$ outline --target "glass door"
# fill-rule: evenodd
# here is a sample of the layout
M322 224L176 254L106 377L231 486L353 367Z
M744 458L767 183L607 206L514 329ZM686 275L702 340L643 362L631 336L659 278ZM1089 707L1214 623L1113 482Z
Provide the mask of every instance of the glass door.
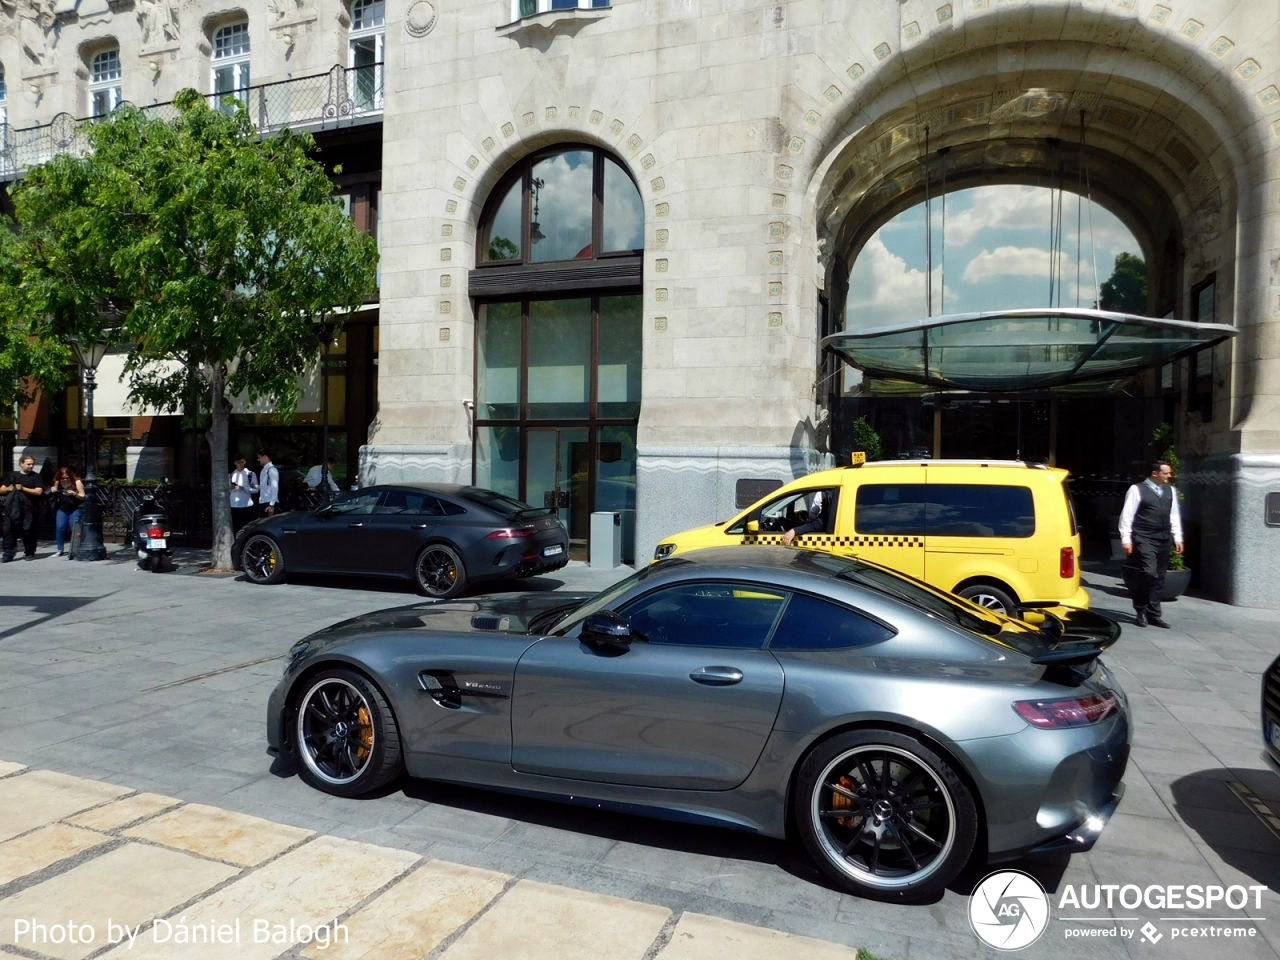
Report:
M525 501L536 507L553 507L568 531L571 559L586 559L590 514L589 491L590 451L589 432L586 428L569 429L549 427L529 429L525 462Z

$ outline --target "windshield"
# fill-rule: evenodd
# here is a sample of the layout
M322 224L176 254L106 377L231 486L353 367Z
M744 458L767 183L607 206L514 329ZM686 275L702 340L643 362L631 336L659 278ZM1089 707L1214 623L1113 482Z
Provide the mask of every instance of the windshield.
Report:
M472 487L465 487L458 492L458 496L466 500L479 504L504 516L514 516L519 513L534 509L530 505L494 491Z
M563 636L588 616L599 611L612 609L615 602L635 585L645 580L657 564L644 568L601 592L589 600L558 624L553 634L557 636ZM662 565L664 569L678 561L672 560Z

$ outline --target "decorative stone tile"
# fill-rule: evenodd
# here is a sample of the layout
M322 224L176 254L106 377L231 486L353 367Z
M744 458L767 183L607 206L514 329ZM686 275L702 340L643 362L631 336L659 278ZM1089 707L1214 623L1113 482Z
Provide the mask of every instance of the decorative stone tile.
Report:
M1117 0L1117 6L1121 9L1127 10L1132 9L1135 3L1135 0Z
M441 261L451 261L452 257L452 250L448 247L441 248L440 257Z
M652 178L650 182L651 189L657 193L665 188L665 181L663 177Z
M798 154L804 151L805 142L803 138L792 136L788 142L788 148L790 152Z
M782 250L771 250L768 255L768 262L770 266L779 267L783 265L784 261L784 255Z
M768 236L771 238L781 238L784 234L784 224L780 222L771 222L768 226Z
M1165 149L1189 174L1198 164L1198 160L1191 149L1176 137L1169 139Z
M874 48L874 53L878 60L882 61L888 57L891 51L889 44L885 43L881 43Z
M1251 59L1247 59L1236 67L1236 72L1242 79L1247 80L1251 79L1260 72L1260 67L1256 60Z
M669 230L666 228L660 228L655 231L655 240L659 243L667 243L669 239Z
M659 332L665 332L668 328L668 318L664 316L654 318L654 329Z
M443 342L450 341L451 335L451 331L449 327L441 327L439 333L439 340Z
M669 203L665 202L656 204L655 209L655 215L659 217L666 217L669 213Z
M479 158L471 154L466 161L466 166L471 170L475 170L479 163Z
M598 125L603 119L602 111L596 110L589 115L589 122L594 125Z
M552 121L556 120L558 113L557 107L553 106L547 106L544 111L544 119L547 121Z
M641 162L642 168L646 170L650 169L655 165L656 161L652 154L647 154L642 157Z
M778 297L782 295L783 291L783 286L781 282L775 282L777 281L768 283L768 295L774 297Z
M846 72L850 80L857 81L864 75L865 71L864 67L860 63L856 63L850 66Z
M780 312L769 312L767 320L769 328L780 328L783 322L782 315Z
M260 864L313 835L314 831L276 823L255 817L200 804L189 804L126 831L124 835L198 854L209 858L246 866Z
M1223 57L1234 48L1234 43L1228 38L1224 36L1220 36L1211 44L1209 48L1214 55L1218 57Z
M616 135L620 135L624 128L623 122L619 119L615 119L611 121L609 128L612 134Z
M987 10L990 4L988 0L971 0L972 10L979 11Z
M839 99L841 95L840 89L837 86L833 85L827 88L824 92L824 96L827 101L833 103Z
M100 831L107 831L117 829L126 825L155 815L180 804L180 799L152 793L141 793L66 819L68 823Z
M1280 92L1274 84L1266 88L1257 94L1257 98L1262 105L1267 106L1271 106L1280 100Z
M1152 9L1149 15L1149 19L1156 23L1161 24L1165 23L1169 18L1172 12L1169 7L1157 4Z
M445 207L446 212L452 214L457 212L457 201L452 199L446 201Z
M445 315L450 315L452 311L452 305L451 301L445 300L440 302L440 314Z
M1189 39L1196 39L1203 30L1204 24L1193 19L1188 19L1180 31L1183 36Z
M440 276L440 288L451 288L451 274L445 273Z
M453 234L453 225L448 223L441 225L441 236L446 237L451 237Z
M525 127L530 127L534 124L535 118L535 114L531 111L522 115L522 122Z
M668 272L669 262L666 258L655 260L655 272L662 273Z
M777 169L776 174L777 178L783 180L788 180L792 178L794 172L793 168L785 164L780 164Z
M805 116L804 121L808 126L813 127L817 126L821 118L817 112L810 110Z
M786 195L774 193L771 198L771 206L776 209L781 209L786 207Z
M482 142L482 146L485 151L490 152L493 150L496 144L492 137L486 137Z
M657 288L655 291L655 300L659 302L665 302L668 300L669 292L668 288Z
M76 856L84 851L111 841L110 837L93 830L80 828L63 823L56 823L43 827L19 837L0 843L0 886L37 872L62 860Z
M0 841L14 837L33 829L118 798L132 791L125 788L44 770L37 770L0 780Z
M643 142L641 137L637 134L633 134L628 138L627 143L628 147L633 151L639 148Z
M453 183L453 188L458 191L462 191L466 186L467 181L461 177L456 177Z
M948 3L936 9L936 14L937 20L940 24L948 22L953 19L953 5Z
M511 122L507 122L502 125L501 130L504 136L509 137L513 136L515 132L515 127Z
M581 107L572 104L568 109L568 118L572 121L576 121L580 119L581 113Z
M1272 126L1273 134L1280 137L1280 120L1278 120L1273 122Z
M903 27L903 35L905 39L910 40L918 38L922 32L918 21L912 21Z

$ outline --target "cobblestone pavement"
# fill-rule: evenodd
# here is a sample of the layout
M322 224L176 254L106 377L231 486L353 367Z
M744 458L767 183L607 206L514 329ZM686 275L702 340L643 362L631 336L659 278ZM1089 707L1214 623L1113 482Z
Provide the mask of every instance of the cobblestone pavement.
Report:
M117 909L120 917L229 922L259 909L307 923L348 916L366 930L418 940L403 956L535 957L551 932L573 942L555 956L628 957L752 956L746 948L710 944L789 934L867 951L886 960L990 956L969 929L967 895L984 871L970 871L932 904L882 904L845 895L822 880L797 847L783 842L406 779L373 799L343 800L313 791L264 753L264 706L288 644L318 627L361 612L414 601L407 588L370 582L315 580L262 589L230 577L194 576L191 556L177 574L136 573L128 563L17 562L0 567L0 757L31 769L0 780L0 943L13 944L12 919L49 903L52 916L89 923ZM1280 957L1280 840L1268 820L1280 812L1280 781L1261 761L1256 719L1260 673L1280 649L1274 614L1185 598L1166 608L1172 631L1129 628L1107 659L1130 695L1136 730L1124 801L1095 849L1086 855L1019 861L1049 889L1053 920L1026 957ZM1204 941L1183 936L1205 912L1139 907L1060 908L1060 897L1083 884L1267 885L1260 908L1214 910L1234 928L1257 931L1240 939ZM529 588L599 588L627 571L594 571L577 564ZM1097 608L1127 620L1127 603L1114 578L1094 571L1086 576ZM276 944L208 955L171 946L156 956L268 956L287 950ZM1138 928L1149 920L1161 941L1068 935ZM367 933L350 955L399 957ZM7 799L22 781L36 785L35 800ZM774 956L819 954L786 946L770 940ZM36 955L86 957L48 944ZM459 932L432 943L422 926ZM716 919L766 929L745 933ZM60 783L74 799L54 801ZM295 910L286 886L310 912Z

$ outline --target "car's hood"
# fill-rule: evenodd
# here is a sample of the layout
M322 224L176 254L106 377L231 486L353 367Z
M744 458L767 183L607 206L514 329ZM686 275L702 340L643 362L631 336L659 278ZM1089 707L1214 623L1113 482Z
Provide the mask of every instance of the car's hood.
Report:
M557 592L539 592L486 596L446 601L430 601L368 613L333 625L307 637L309 653L319 645L327 646L368 634L399 630L423 630L454 633L492 633L527 634L535 617L561 607L567 612L585 602L592 594Z

